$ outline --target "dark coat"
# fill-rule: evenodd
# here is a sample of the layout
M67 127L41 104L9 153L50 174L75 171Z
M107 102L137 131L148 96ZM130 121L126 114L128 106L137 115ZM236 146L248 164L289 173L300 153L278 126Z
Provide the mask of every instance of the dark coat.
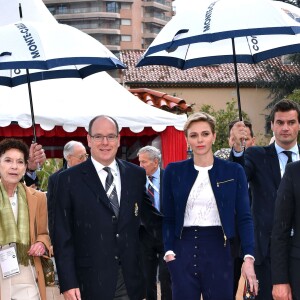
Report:
M272 279L272 283L275 284L290 283L291 279L290 276L298 276L298 278L294 277L293 282L300 283L300 274L298 269L296 274L291 273L290 268L291 258L294 259L300 260L300 186L299 182L300 168L300 161L286 165L285 173L280 184L277 196L275 207L274 224L272 233L271 248L271 259ZM293 228L294 235L291 238L291 229Z
M260 264L266 256L269 256L270 240L274 217L275 200L281 179L280 165L277 153L275 148L275 144L263 147L257 146L253 146L247 149L242 157L237 158L231 155L232 160L241 164L244 168L250 186L252 198L252 214L254 223L255 245L255 263Z
M52 241L53 241L54 228L55 210L55 200L57 185L58 175L67 168L65 166L59 170L51 175L50 175L48 179L47 196L47 202L48 216L48 220L49 234Z
M141 218L146 226L161 226L161 215L155 213L145 190L146 177L145 170L137 166L122 160L117 160L121 179L121 193L119 217L117 221L115 216L92 161L88 160L61 173L58 178L54 232L54 249L61 291L63 292L79 286L83 300L93 300L98 299L113 300L117 281L118 270L121 265L128 294L131 300L142 300L145 295L143 277L140 266L139 239L138 235Z

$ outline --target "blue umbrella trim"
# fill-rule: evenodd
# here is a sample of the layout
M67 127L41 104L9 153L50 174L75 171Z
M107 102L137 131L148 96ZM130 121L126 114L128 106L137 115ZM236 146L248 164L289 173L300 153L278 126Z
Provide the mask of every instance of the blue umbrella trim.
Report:
M95 57L71 57L67 58L61 58L46 60L40 61L42 60L26 61L18 61L0 62L0 70L15 69L38 69L47 70L58 67L74 65L97 65L100 70L104 70L113 69L121 69L127 67L120 61L112 57L107 58L107 57L103 58Z
M143 56L137 64L136 66L139 67L153 65L164 65L178 68L184 70L195 67L200 66L205 66L218 64L229 63L233 63L233 54L231 55L226 55L206 57L201 57L188 60L173 57L159 56ZM236 59L237 63L247 63L252 64L257 63L270 58L280 56L285 54L298 53L300 52L300 43L295 45L291 45L269 50L252 55L241 55L237 54Z
M289 27L283 27L261 28L247 29L228 31L220 32L216 33L212 33L197 35L176 40L176 38L172 41L153 46L147 50L146 55L150 55L158 52L174 48L185 45L197 43L206 42L212 43L213 42L230 38L235 38L248 36L269 35L296 35L300 33L300 26L293 26ZM181 29L185 31L185 29Z

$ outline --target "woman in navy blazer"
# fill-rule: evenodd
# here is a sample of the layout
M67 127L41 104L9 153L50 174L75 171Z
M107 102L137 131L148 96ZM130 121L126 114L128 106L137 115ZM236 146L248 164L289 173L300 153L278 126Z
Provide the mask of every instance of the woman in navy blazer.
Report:
M163 185L163 209L164 213L163 228L164 245L166 253L165 257L172 279L172 286L173 300L199 300L202 294L203 300L234 300L233 289L233 265L230 250L230 241L235 235L235 221L237 222L244 258L244 263L242 269L242 274L249 282L251 290L256 294L258 289L258 285L254 270L254 242L253 223L250 211L247 180L242 167L235 163L219 159L213 156L212 146L216 138L214 118L205 113L195 113L188 118L184 128L187 141L193 152L193 158L183 161L169 164L164 172Z

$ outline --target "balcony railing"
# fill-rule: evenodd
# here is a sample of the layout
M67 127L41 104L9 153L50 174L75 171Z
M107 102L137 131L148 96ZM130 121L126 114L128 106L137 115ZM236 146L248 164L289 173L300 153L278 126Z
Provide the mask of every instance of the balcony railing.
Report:
M167 6L171 7L171 2L169 2L162 0L144 0L144 2L154 2Z
M164 21L168 21L172 18L163 14L152 12L154 13L145 13L144 16L146 18L156 18Z
M53 15L61 14L59 15L66 14L73 14L88 13L99 12L116 13L120 13L120 10L118 9L113 10L109 9L109 10L98 8L100 7L84 8L71 8L60 7L56 8L51 8L49 9Z

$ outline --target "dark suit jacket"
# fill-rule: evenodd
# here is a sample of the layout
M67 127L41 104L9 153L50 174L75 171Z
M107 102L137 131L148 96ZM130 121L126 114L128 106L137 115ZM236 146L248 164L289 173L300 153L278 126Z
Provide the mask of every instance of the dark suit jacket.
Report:
M88 160L59 174L57 189L56 208L54 230L54 249L60 285L62 292L73 288L80 287L82 299L89 300L99 299L104 300L113 300L117 282L118 270L121 265L128 294L131 300L140 300L144 298L144 285L142 273L140 268L139 235L138 235L141 217L145 226L161 226L161 215L156 215L145 190L146 177L145 170L137 166L122 160L117 160L121 178L121 193L119 217L117 221L95 168L92 162Z
M147 229L142 225L140 229L140 239L148 240L145 242L147 242L152 245L154 241L155 245L160 244L162 245L163 244L162 233L162 226L159 228L156 224L155 227L151 228L148 227ZM163 210L162 200L163 202L162 195L162 189L163 185L162 183L164 171L163 169L160 169L160 178L159 197L159 203L160 211L162 214L163 216L162 208ZM149 239L149 234L155 239ZM150 228L150 232L148 232L149 230ZM146 230L147 232L147 233L145 232Z
M33 179L25 173L24 178L24 179L26 186L30 186L29 187L34 184L35 184L37 187L39 183L37 175L35 179Z
M270 240L274 217L274 209L277 192L281 179L280 167L277 153L275 148L275 144L263 147L257 146L253 146L247 149L242 157L236 158L231 153L231 160L239 163L244 167L250 187L252 196L252 214L254 223L255 245L255 264L259 264L263 261L265 257L269 255Z
M299 182L300 168L300 161L286 165L285 173L280 184L277 196L275 208L274 223L272 234L271 249L271 258L272 280L273 284L290 283L290 276L298 276L298 283L300 283L300 275L299 270L296 275L289 272L289 263L290 258L300 259L300 186ZM294 231L293 237L290 237L292 227Z
M56 191L57 185L58 175L67 168L65 164L64 167L59 170L51 175L50 175L48 179L47 196L47 202L48 216L48 220L49 234L52 241L53 241L54 227L55 206L55 201Z

